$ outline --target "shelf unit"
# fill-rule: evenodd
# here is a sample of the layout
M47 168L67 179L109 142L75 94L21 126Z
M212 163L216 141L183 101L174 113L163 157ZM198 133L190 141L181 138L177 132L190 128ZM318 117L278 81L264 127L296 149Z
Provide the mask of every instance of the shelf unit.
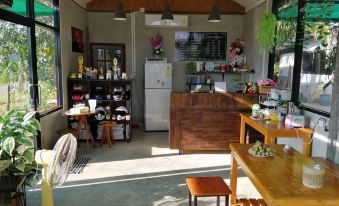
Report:
M120 106L125 106L132 119L132 80L110 80L88 79L68 79L68 98L69 108L78 103L85 103L88 107L88 99L97 99L97 107L102 106L104 107L109 106L111 109L111 114L113 114L113 111ZM124 139L129 142L132 137L131 128L131 124L132 120L128 121L124 120L116 121L118 123L124 124ZM113 94L114 88L120 88L121 86L126 93L125 97L127 98L118 101L113 99ZM88 118L89 123L91 126L91 132L95 137L97 133L98 124L102 121L96 120L94 116ZM101 87L100 95L96 89L96 88ZM74 100L74 96L77 96L81 99ZM74 87L82 88L78 90L74 90ZM129 132L126 128L126 125L129 125ZM129 138L126 137L129 136Z
M244 72L240 72L226 71L199 71L201 72L196 72L186 73L186 75L218 75L222 75L222 81L225 81L225 75L242 75L248 73L255 73L253 72L248 71ZM186 82L187 87L188 85L188 90L191 91L192 86L201 85L206 85L210 87L210 91L211 91L214 84L211 79L211 83L190 83Z

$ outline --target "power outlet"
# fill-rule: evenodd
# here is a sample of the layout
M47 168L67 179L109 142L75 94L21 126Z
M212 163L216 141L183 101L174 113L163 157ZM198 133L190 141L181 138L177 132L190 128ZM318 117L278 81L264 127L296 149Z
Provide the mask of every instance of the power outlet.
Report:
M319 127L323 127L322 128L326 127L327 123L326 125L327 122L326 119L319 119L318 123Z

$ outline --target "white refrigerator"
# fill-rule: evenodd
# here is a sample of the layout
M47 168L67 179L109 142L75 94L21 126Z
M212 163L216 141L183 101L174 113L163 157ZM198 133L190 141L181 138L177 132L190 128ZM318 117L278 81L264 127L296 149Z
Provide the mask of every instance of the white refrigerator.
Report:
M144 117L145 119L145 131L169 131L170 107L170 97L172 89L172 64L167 63L167 59L147 59L145 65L145 113Z

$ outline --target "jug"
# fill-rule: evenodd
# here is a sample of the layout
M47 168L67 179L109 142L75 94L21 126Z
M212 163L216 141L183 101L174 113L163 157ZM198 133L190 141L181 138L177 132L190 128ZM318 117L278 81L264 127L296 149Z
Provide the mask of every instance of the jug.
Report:
M294 102L290 102L292 101L288 102L287 103L287 109L286 107L287 111L287 114L294 113L295 113L297 109L295 105L294 106Z
M97 104L97 100L93 99L92 99L88 100L88 101L90 109L91 112L95 112L95 109Z

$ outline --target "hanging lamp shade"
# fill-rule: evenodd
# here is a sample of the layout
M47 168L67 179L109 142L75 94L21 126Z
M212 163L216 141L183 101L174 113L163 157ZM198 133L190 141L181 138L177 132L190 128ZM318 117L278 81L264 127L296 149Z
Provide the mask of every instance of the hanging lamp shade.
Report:
M119 1L116 5L116 7L114 15L114 20L118 20L122 21L127 20L127 18L125 12L123 10L123 4L120 2Z
M211 12L209 16L208 21L211 22L216 23L221 21L220 14L219 6L215 4L215 5L212 6Z
M170 5L167 3L164 8L164 12L161 17L161 20L164 21L172 21L174 20Z

